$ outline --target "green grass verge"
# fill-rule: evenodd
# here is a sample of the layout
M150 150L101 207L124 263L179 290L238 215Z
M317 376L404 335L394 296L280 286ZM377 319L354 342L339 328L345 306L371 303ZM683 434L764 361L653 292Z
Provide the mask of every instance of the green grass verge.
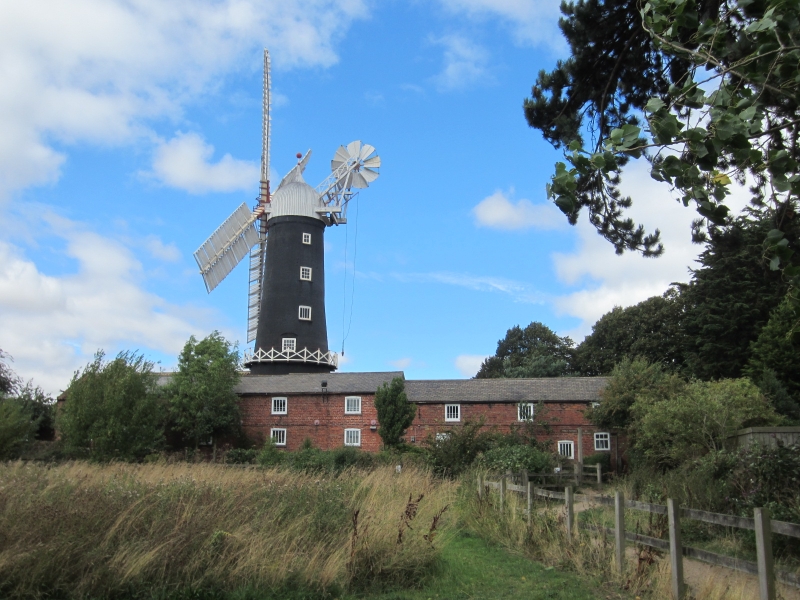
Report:
M597 598L598 588L590 582L580 579L576 574L560 572L511 553L501 547L493 547L479 537L462 532L450 541L442 551L439 572L427 581L422 589L397 591L356 597L346 596L347 600L354 598L374 600L458 600L462 599L479 600L522 598L533 600L593 600Z

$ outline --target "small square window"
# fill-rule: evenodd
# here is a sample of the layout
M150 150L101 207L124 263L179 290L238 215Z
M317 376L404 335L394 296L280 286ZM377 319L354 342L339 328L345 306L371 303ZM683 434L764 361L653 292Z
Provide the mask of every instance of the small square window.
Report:
M571 441L558 441L558 454L565 458L572 459L574 455L573 449L575 444Z
M309 233L303 233L302 236L302 243L305 244L310 245L311 243L311 234Z
M304 320L311 321L311 307L307 306L302 306L302 304L299 308L299 319Z
M271 438L273 442L276 446L286 446L286 428L271 428Z
M534 403L521 403L517 405L518 409L518 421L532 421L534 417Z
M300 269L300 279L304 281L311 281L312 279L312 269L309 267L301 266Z
M289 351L293 352L296 351L296 338L282 338L282 351L285 352Z
M361 429L344 429L344 446L361 446Z
M287 414L287 397L272 397L272 414L279 414L277 415Z
M345 414L361 414L361 397L353 396L347 396L345 399Z
M435 438L436 442L442 442L448 440L450 437L450 433L446 432L439 432L441 433L436 433Z
M594 451L610 451L610 434L606 432L599 432L594 434Z
M599 408L600 404L599 402L592 402L591 404L591 408L594 409L595 409Z
M446 404L445 407L445 421L460 421L460 404Z

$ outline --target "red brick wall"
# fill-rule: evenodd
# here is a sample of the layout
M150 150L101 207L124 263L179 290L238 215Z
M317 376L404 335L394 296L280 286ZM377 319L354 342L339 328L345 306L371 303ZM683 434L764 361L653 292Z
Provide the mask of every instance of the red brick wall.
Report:
M361 394L361 415L345 415L345 394L287 395L287 415L271 415L272 396L246 396L239 399L244 431L253 441L259 443L270 436L271 427L287 429L286 450L300 449L305 438L311 438L314 447L326 450L344 446L344 429L349 428L361 429L361 450L375 452L381 449L382 442L377 432L377 413L374 406L374 394ZM484 419L485 427L503 433L521 425L517 417L518 404L514 403L465 403L460 405L461 419L457 422L445 422L445 404L418 404L416 416L406 435L407 443L422 445L428 436L447 431L469 420ZM583 415L589 403L554 403L535 404L534 422L538 425L536 437L557 452L557 441L570 440L574 445L574 457L578 458L578 431L580 427L584 458L594 453L594 433L598 430ZM611 451L612 466L624 450L616 435L611 435Z
M461 417L459 422L445 422L445 404L422 404L418 405L416 418L405 436L408 442L418 445L423 444L428 436L447 431L453 427L461 425L468 420L475 421L482 417L485 423L485 427L503 433L509 433L512 428L521 426L517 412L519 406L515 403L465 403L460 405ZM594 453L594 433L600 431L585 418L584 413L588 407L588 403L554 403L535 404L534 421L537 426L537 439L550 447L555 453L559 441L572 441L574 456L578 459L578 430L581 430L583 458ZM611 453L613 466L617 449L617 436L611 435Z
M283 428L287 429L286 450L296 450L300 448L305 438L311 438L314 447L327 450L344 446L344 430L352 428L361 430L361 449L374 452L380 449L381 441L377 431L377 415L374 405L374 394L346 394L362 397L361 415L345 415L345 394L316 394L314 395L287 395L287 415L275 415L271 413L273 396L245 396L240 399L239 404L245 434L255 442L259 443L270 437L270 429L275 428Z

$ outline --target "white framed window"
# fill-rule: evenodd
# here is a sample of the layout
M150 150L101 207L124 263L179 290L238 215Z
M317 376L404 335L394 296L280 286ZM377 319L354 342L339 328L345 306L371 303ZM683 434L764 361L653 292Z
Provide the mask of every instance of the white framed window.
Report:
M604 432L598 432L594 434L594 451L610 451L610 433Z
M594 409L599 408L600 404L599 402L591 402L591 408Z
M460 421L460 404L445 404L445 421Z
M355 396L346 396L345 399L345 414L361 414L361 397Z
M305 320L310 321L311 319L311 307L300 305L299 308L298 318L301 320Z
M312 268L310 267L300 266L300 279L306 281L312 281Z
M286 446L286 433L288 431L284 428L271 428L271 438L273 442L276 446Z
M287 414L287 405L288 405L286 397L272 397L272 408L271 413L278 415L283 415Z
M563 441L558 441L558 451L559 455L565 458L572 459L574 456L574 445L573 441L561 440Z
M311 243L311 234L309 233L303 233L302 236L302 243L305 244L310 245Z
M441 441L445 441L449 439L450 437L450 433L446 432L439 432L441 433L436 433L435 438L437 442Z
M520 403L517 405L518 411L518 421L532 421L534 417L534 403Z
M361 429L344 429L344 446L361 446Z
M296 338L282 338L282 352L291 351L293 352L296 351Z

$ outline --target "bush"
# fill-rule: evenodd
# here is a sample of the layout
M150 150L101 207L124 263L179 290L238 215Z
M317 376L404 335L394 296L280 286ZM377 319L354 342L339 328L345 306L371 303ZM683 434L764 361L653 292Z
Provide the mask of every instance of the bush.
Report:
M611 456L610 452L598 452L585 457L584 456L583 465L589 466L599 464L601 465L601 469L603 473L607 473L611 471Z
M488 450L494 446L494 440L497 436L487 432L480 432L484 424L483 419L476 421L467 421L461 426L454 427L447 433L438 437L429 436L426 441L429 463L435 473L448 477L456 477L462 473L471 466L479 454Z
M256 462L262 467L267 468L276 466L283 462L285 455L285 453L277 448L271 438L265 441L264 445L256 458Z
M530 473L537 473L550 472L555 464L554 457L550 454L533 447L532 446L502 446L488 450L478 457L477 464L482 467L491 471L504 472L508 469L515 473L525 469Z
M13 398L0 399L0 460L12 458L16 458L22 450L32 442L37 428L36 424L32 419L32 415L21 402Z
M684 390L666 399L662 399L639 395L631 410L633 416L632 439L635 452L644 463L657 468L666 469L677 467L689 461L699 458L708 452L721 450L727 438L742 427L780 424L782 420L757 387L748 379L728 379L711 382L694 382L686 386Z
M76 372L67 391L67 399L63 408L57 415L57 422L66 450L74 454L90 452L92 458L99 460L125 459L137 460L161 448L164 441L165 407L160 397L156 382L157 376L152 370L154 365L141 355L129 352L121 352L114 360L105 361L103 352L99 351L91 362L81 371Z
M225 462L231 464L250 464L254 462L258 456L257 450L253 448L249 449L242 449L238 448L236 449L232 449L226 452L225 457Z

